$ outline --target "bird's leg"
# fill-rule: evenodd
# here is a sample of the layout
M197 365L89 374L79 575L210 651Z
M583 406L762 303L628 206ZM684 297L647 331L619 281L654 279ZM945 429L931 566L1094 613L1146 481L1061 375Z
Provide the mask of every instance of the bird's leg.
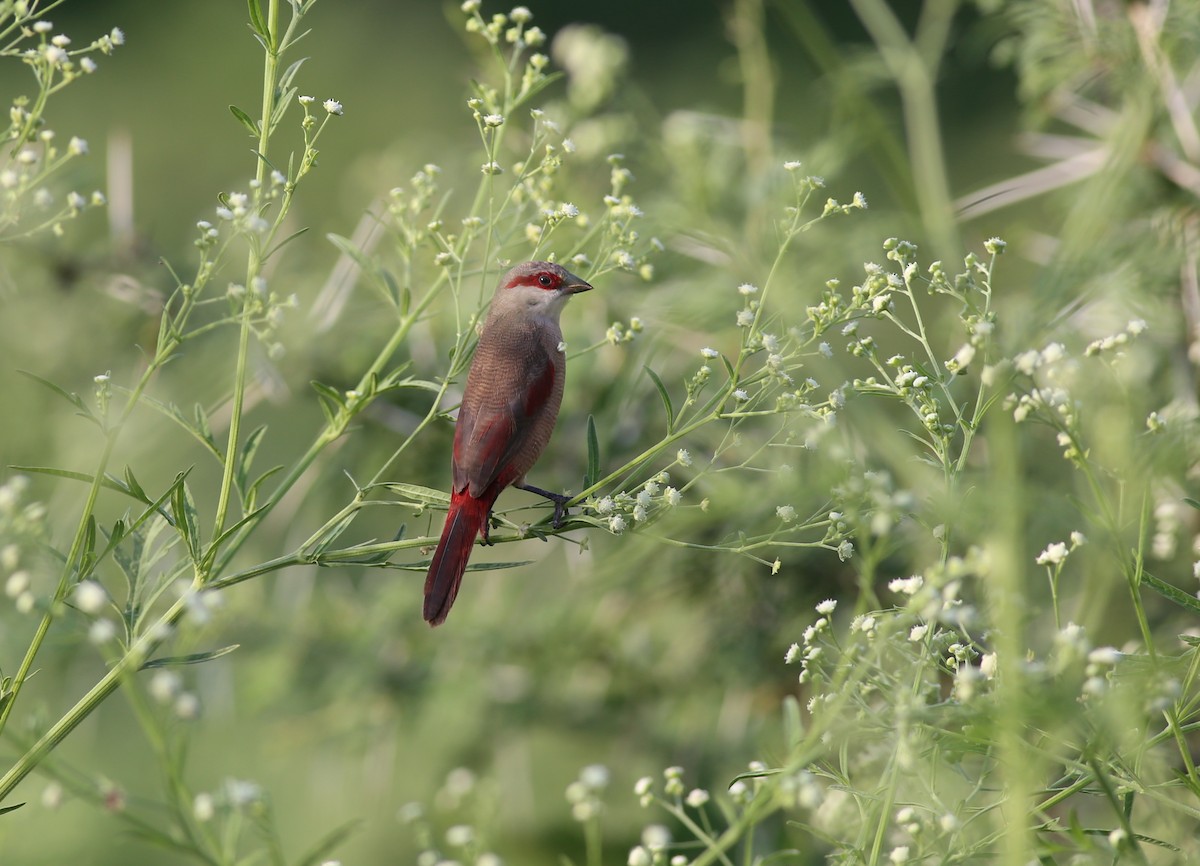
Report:
M489 533L495 519L490 509L483 523L480 531L484 545L489 546L493 544L490 539Z
M554 493L528 484L520 483L512 486L544 497L554 503L554 514L552 525L556 530L560 527L567 512L566 504L573 498L563 494Z

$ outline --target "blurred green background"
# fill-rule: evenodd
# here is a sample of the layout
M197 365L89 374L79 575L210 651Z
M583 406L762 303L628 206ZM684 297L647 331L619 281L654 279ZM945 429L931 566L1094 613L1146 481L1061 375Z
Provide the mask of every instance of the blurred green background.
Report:
M421 623L419 574L297 568L234 588L195 647L241 644L237 653L183 673L204 709L189 728L188 784L212 792L230 778L253 780L267 791L290 855L346 820L361 823L338 855L344 863L412 863L421 841L396 815L405 802L434 802L450 770L467 766L483 780L460 809L438 817L439 826L471 822L511 864L581 862L584 841L562 792L586 764L606 764L612 772L606 862L622 862L644 819L629 793L635 778L681 763L694 783L720 789L752 759L780 759L779 700L795 688L782 654L810 619L813 602L852 589L854 574L831 553L792 554L779 575L735 556L682 554L641 537L593 538L587 555L562 542L529 542L496 557L539 559L537 565L470 578L446 627L432 632ZM736 347L734 285L764 279L774 243L770 220L788 198L740 139L747 57L760 58L773 85L765 159L801 159L841 201L860 189L872 204L866 215L805 235L783 303L801 311L830 277L854 278L887 236L906 236L951 259L999 234L1021 251L1003 266L1015 331L1039 332L1049 239L1072 213L1073 197L1040 198L969 221L945 214L961 250L930 231L896 92L853 4L779 1L763 8L762 44L738 47L738 15L754 17L758 4L538 2L534 19L550 36L571 22L595 23L627 43L629 67L603 109L637 179L635 194L667 246L650 285L619 274L568 308L563 321L572 346L601 340L610 321L639 315L648 330L631 349L606 348L572 371L560 426L532 481L553 489L579 483L587 414L597 415L614 466L656 430L658 401L638 371L650 361L682 376L703 344ZM120 25L128 44L51 102L50 125L91 141L91 157L73 164L67 187L111 189L111 172L132 166L130 223L111 208L69 225L66 240L40 238L4 249L0 288L0 388L7 410L0 438L3 464L47 464L87 471L98 445L54 398L15 372L23 368L85 394L102 371L128 383L157 327L157 300L172 284L159 259L187 269L196 219L211 218L219 192L243 188L254 167L248 140L227 106L255 107L262 59L247 30L243 2L68 2L49 16L80 43ZM323 0L309 17L300 92L346 105L322 140L320 166L298 196L294 223L311 228L271 279L302 302L283 334L289 353L278 365L256 356L256 400L249 422L270 424L269 464L293 460L321 424L310 378L347 389L390 329L357 294L334 329L318 332L308 314L339 256L324 234L351 235L366 209L430 160L473 185L479 145L465 99L481 58L455 4ZM971 4L894 2L899 21L911 28L921 15L946 14L950 35L935 90L950 194L961 196L1040 165L1016 145L1019 132L1043 119L1039 101L995 55L1014 25ZM78 797L51 811L37 805L46 781L34 775L17 795L33 804L0 822L0 863L179 863ZM320 463L246 551L247 562L293 548L352 495L341 470L372 472L422 404L380 407ZM130 805L154 817L160 772L124 701L112 699L55 754L59 769L119 785ZM714 513L672 525L673 535L720 533L768 502L817 511L844 468L826 453L789 459L790 472L705 486ZM198 497L210 507L219 472L162 418L146 413L126 436L116 463L135 462L142 485L160 487L190 464ZM100 675L102 664L79 630L54 632L22 703L52 719ZM218 408L228 391L229 340L198 345L152 389L157 397ZM447 483L451 426L444 423L397 468L396 479L441 488ZM36 478L32 496L49 504L55 542L67 544L81 488ZM0 617L0 661L10 673L34 623L8 609ZM1076 261L1058 267L1086 281L1110 272L1123 229L1112 223L1086 274ZM1163 292L1176 261L1164 256L1131 304ZM15 62L0 68L0 93L22 92L27 71ZM392 535L391 514L354 528L363 537ZM1042 457L1047 488L1065 473L1049 444ZM1045 514L1043 535L1074 529L1070 516ZM1145 196L1169 209L1171 196L1146 178ZM689 123L717 131L689 151ZM435 323L419 341L429 353L447 326ZM921 477L901 458L891 467L906 483ZM1115 220L1139 204L1099 202ZM603 192L604 167L580 181ZM829 383L848 374L831 365Z

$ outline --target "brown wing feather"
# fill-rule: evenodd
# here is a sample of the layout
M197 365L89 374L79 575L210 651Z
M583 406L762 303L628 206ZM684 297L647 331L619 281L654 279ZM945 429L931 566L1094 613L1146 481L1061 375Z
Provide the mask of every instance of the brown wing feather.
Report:
M519 459L530 444L530 436L548 409L555 390L556 370L554 361L538 340L525 340L520 351L507 351L514 363L499 371L495 363L497 353L491 344L482 340L469 375L457 424L454 446L453 473L455 490L469 489L470 495L479 497L498 480L504 487L520 477L529 466L518 465L536 459L536 453L528 461Z

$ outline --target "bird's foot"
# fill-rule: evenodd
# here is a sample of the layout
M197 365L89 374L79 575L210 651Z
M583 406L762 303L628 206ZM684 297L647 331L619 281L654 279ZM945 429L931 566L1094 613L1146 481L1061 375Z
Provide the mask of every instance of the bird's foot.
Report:
M559 529L568 513L567 503L571 501L572 497L562 494L552 492L531 485L519 484L515 486L520 489L537 494L551 501L554 505L554 513L552 521L553 528Z

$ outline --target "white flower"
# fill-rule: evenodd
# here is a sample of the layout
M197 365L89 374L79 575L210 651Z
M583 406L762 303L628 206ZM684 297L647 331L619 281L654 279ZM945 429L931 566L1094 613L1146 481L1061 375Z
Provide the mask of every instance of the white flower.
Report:
M1148 324L1141 318L1132 320L1127 324L1126 329L1128 333L1134 336L1138 336L1146 330Z
M315 97L302 95L297 98L300 104L305 106L310 105L315 101Z
M635 795L641 797L645 796L651 792L654 781L653 777L649 776L643 776L635 783L634 790Z
M758 287L748 283L743 283L738 286L737 289L740 294L744 296L749 296L755 294L759 291Z
M794 172L798 170L802 167L802 162L793 160L784 162L783 166L786 170L790 172Z
M745 402L749 400L748 392L744 389L736 389L732 395L737 402Z
M1088 661L1091 663L1111 666L1117 664L1123 656L1122 652L1111 646L1106 646L1093 649L1088 656Z
M710 796L706 790L696 788L689 792L685 800L686 804L693 808L699 808L709 802Z
M615 502L611 497L605 496L597 502L596 509L597 513L604 515L611 514L615 509Z
M701 354L703 358L710 359L714 359L719 356L719 352L714 349L706 347L701 350Z
M165 704L172 700L182 690L182 681L180 676L173 671L165 670L159 670L150 680L148 684L148 691L153 698L160 703Z
M800 645L797 643L792 643L785 655L785 664L792 664L799 658L801 649Z
M909 855L909 846L898 846L892 850L889 856L889 861L894 864L901 864L907 862Z
M639 845L630 850L627 861L627 866L651 866L652 862L651 854L643 846Z
M686 449L679 449L677 453L677 462L681 465L685 467L691 466L693 461L689 451Z
M107 619L98 619L93 623L89 629L89 640L96 645L102 645L112 640L116 633L116 628L112 621Z
M118 27L113 27L109 35L111 42L115 45L123 45L125 41L125 35L122 29Z
M201 708L201 704L199 698L195 694L188 692L184 692L178 696L173 707L173 711L178 718L186 720L193 720L199 717Z
M989 679L994 679L998 669L997 664L997 654L994 652L985 654L981 657L980 664L980 671L985 678Z
M80 66L84 72L90 74L95 72L97 68L96 62L90 57L83 57L80 61Z
M512 21L518 24L524 24L532 20L533 15L529 8L524 6L517 6L512 9L509 16Z
M204 823L212 819L215 815L215 804L212 795L208 793L203 792L196 795L193 802L193 816L199 823Z
M826 599L819 603L815 608L816 612L823 616L827 616L833 613L837 605L837 601L833 599Z
M776 514L778 518L785 522L792 522L796 517L796 512L794 507L790 505L782 505L776 507Z
M447 845L454 847L464 847L470 844L474 838L474 831L471 826L462 824L453 825L446 830L445 837Z
M482 120L485 127L494 128L501 126L505 121L504 115L498 114L489 114L483 116Z
M99 583L91 580L84 580L77 585L73 593L75 605L83 612L90 615L98 614L104 607L108 599L107 593Z
M913 626L909 633L909 641L914 642L918 642L924 639L930 627L926 624Z
M681 500L681 494L676 488L668 486L664 491L664 498L668 505L673 506L677 506Z
M818 347L819 352L826 358L831 358L833 354L831 346L828 342L821 342Z
M83 155L88 153L89 149L88 142L82 138L76 137L72 137L68 144L68 153L72 155Z
M580 781L588 788L594 791L603 789L608 785L610 778L610 772L606 766L599 764L593 764L584 767L580 773Z
M30 583L30 577L27 571L21 570L11 574L7 580L5 586L5 594L11 598L18 598L28 590Z
M609 530L615 534L619 534L626 529L626 522L621 515L617 514L612 516L609 521Z
M1070 538L1072 549L1083 545L1087 542L1087 538L1082 532L1076 531L1072 531L1070 534Z
M322 103L326 112L331 115L341 116L344 113L343 104L337 100L331 99L327 99Z
M737 312L736 322L739 327L748 327L752 325L754 321L754 315L752 311L744 309Z
M1039 555L1036 560L1036 563L1042 565L1059 565L1066 559L1069 552L1066 545L1061 542L1056 542L1048 545Z
M56 782L50 782L43 791L41 799L43 807L52 810L59 808L63 802L64 796L64 792L60 783Z
M913 595L920 589L923 584L923 577L919 575L914 575L908 578L897 578L890 581L888 586L891 591L900 594Z
M53 23L47 20L39 20L32 25L32 29L37 33L42 34L50 32L53 28Z

